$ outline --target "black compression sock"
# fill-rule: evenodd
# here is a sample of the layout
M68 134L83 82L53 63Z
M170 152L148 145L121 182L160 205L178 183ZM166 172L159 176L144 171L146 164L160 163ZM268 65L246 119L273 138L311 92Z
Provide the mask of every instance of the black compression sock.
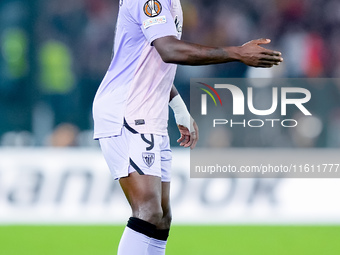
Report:
M153 238L164 241L167 241L169 234L170 229L166 229L162 230L164 229L158 230L160 229L156 229L154 234Z
M135 231L143 234L149 237L154 237L156 231L156 227L155 225L140 219L135 217L130 217L128 222L126 226Z

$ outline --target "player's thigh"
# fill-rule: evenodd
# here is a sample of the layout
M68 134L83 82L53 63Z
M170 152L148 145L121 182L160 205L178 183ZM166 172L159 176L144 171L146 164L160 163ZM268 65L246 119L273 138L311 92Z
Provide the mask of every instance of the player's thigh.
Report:
M162 220L160 222L157 226L159 229L169 229L171 224L172 218L171 208L170 203L170 182L162 182L162 202L161 202L163 214Z
M161 178L156 176L148 175L141 175L136 172L131 172L128 177L121 178L119 181L123 191L128 201L131 206L133 212L133 216L150 222L154 224L158 224L158 220L162 217L163 212L161 202L162 204L162 189Z

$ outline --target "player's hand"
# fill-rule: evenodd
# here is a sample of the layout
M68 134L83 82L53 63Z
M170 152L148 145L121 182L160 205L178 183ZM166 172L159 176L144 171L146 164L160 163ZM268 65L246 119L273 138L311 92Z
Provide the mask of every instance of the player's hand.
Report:
M246 43L240 47L239 48L240 61L249 66L267 68L273 67L275 65L279 65L282 61L283 63L283 58L280 56L282 55L280 52L266 49L260 46L260 45L264 44L268 44L272 41L269 39L259 39L257 40L253 40L247 43Z
M178 125L178 126L181 136L177 141L179 144L180 142L180 146L187 147L185 148L189 147L192 149L194 149L196 145L199 138L199 132L198 127L195 121L193 121L193 123L194 131L190 133L189 129L187 127L180 125Z

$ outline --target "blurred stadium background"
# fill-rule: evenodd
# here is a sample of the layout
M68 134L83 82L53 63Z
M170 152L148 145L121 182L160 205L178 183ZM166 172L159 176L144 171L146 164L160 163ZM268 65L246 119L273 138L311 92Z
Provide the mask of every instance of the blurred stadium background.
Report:
M96 141L92 140L92 122L91 109L93 97L110 62L119 0L1 0L0 5L0 242L0 254L8 255L27 254L114 254L129 211L118 185L112 181ZM193 180L189 178L189 152L176 147L178 133L171 114L169 132L174 150L174 171L173 186L174 226L167 254L340 254L340 209L338 198L340 187L338 180L277 179L209 180ZM179 67L175 84L188 105L190 78L226 77L241 78L340 78L340 1L333 0L181 0L185 14L183 40L209 45L240 45L252 39L264 37L273 39L270 47L281 51L286 59L282 66L269 70L248 68L239 63L204 67ZM304 124L317 126L309 135L299 131L288 133L280 143L273 139L265 139L256 131L249 130L246 135L228 134L222 146L235 147L272 147L338 149L340 145L340 86L313 86L310 91L319 96L312 106L316 113L311 121Z

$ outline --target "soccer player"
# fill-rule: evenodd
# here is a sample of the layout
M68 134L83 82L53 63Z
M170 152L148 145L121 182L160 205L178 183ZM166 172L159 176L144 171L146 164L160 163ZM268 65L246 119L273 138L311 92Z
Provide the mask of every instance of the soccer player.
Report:
M181 41L183 15L179 0L120 0L120 6L117 23L114 47L114 56L107 72L98 90L94 101L93 110L95 128L94 133L94 138L99 140L104 157L108 165L113 178L118 179L132 210L132 216L129 220L120 242L118 250L118 255L158 255L165 254L165 248L169 232L171 220L171 212L169 198L170 184L171 153L167 131L168 109L168 103L174 111L181 137L178 141L181 146L194 148L198 139L198 128L194 121L190 121L190 116L184 103L173 84L177 64L188 65L204 65L240 61L250 66L261 67L271 67L282 62L281 53L263 48L260 44L268 44L271 40L265 39L251 41L239 47L208 47Z

